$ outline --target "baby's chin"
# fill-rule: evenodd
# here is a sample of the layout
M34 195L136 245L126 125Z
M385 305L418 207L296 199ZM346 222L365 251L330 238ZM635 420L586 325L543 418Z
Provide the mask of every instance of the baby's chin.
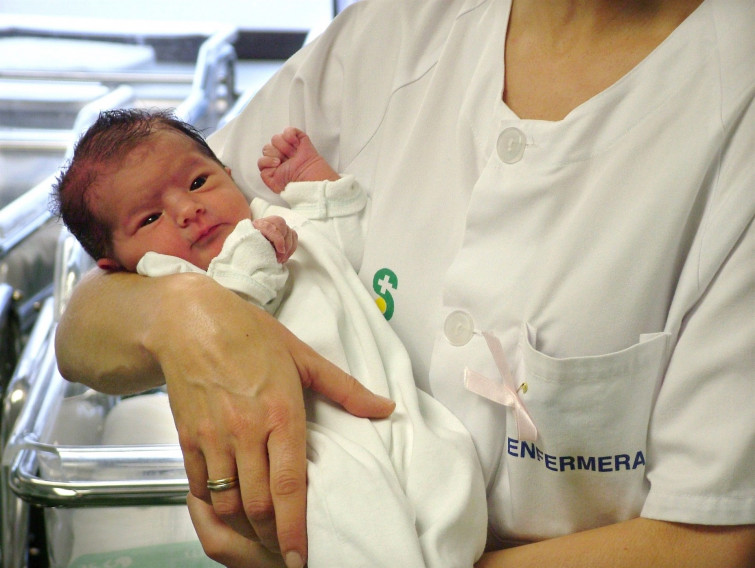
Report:
M220 254L227 238L236 226L229 223L216 225L208 235L204 237L190 247L187 260L196 266L206 271L212 260Z
M222 249L222 246L213 246L203 249L202 251L192 255L187 260L197 267L206 272L212 260L212 259L219 255Z

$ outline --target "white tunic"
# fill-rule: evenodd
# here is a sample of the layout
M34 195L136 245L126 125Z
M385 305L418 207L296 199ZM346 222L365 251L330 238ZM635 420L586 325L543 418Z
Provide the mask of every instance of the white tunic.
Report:
M642 516L688 523L735 524L755 522L755 318L755 229L755 103L755 3L730 0L707 0L634 70L557 122L519 119L502 101L504 38L510 7L509 0L366 0L349 7L322 36L295 56L234 121L209 140L249 194L265 192L256 169L247 163L271 136L289 124L304 129L335 169L355 174L371 195L372 209L359 277L385 301L386 314L410 352L418 385L451 408L473 435L486 477L491 528L502 539L540 539ZM466 369L498 382L502 379L483 331L500 341L513 385L528 384L518 392L539 431L535 444L519 440L512 411L465 389Z
M394 399L398 405L389 419L373 421L354 417L332 403L307 393L308 445L307 525L309 544L308 567L344 566L369 568L379 566L426 567L471 567L485 547L487 518L483 477L471 438L459 421L447 409L414 385L409 357L344 256L322 232L319 221L334 215L349 227L345 217L358 213L366 204L362 192L350 192L352 177L339 182L306 184L294 202L294 212L256 199L252 205L254 218L275 214L283 216L299 236L299 247L285 265L277 263L272 245L245 219L225 241L222 251L211 263L206 273L226 286L267 308L302 340L378 394ZM181 259L148 252L138 265L139 272L153 277L183 271L203 271ZM339 184L345 191L326 192L325 187ZM351 233L336 231L344 239ZM323 207L311 206L312 198ZM358 229L350 236L359 239ZM298 211L314 218L311 222Z

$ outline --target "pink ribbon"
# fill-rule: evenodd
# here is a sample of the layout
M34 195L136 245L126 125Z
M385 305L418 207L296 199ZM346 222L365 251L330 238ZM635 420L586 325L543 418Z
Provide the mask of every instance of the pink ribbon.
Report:
M525 441L534 442L537 438L537 429L524 404L519 397L513 376L510 372L500 340L490 332L482 332L503 381L502 383L498 383L483 375L466 367L464 377L464 383L467 390L494 402L513 409L518 433L518 439Z

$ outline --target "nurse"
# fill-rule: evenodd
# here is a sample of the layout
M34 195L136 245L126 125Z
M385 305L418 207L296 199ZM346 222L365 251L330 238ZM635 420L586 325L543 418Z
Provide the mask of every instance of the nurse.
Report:
M336 170L355 175L371 195L373 208L359 274L410 351L418 385L448 406L472 432L488 486L490 549L478 566L751 566L755 561L755 424L751 411L755 393L755 270L755 168L751 156L755 143L755 6L752 2L684 0L650 2L498 0L364 0L348 8L320 38L295 55L238 117L209 141L249 196L267 194L252 161L271 134L290 124L305 130ZM191 275L146 280L127 274L93 275L79 286L58 329L58 361L64 376L110 391L138 390L166 381L184 450L195 522L207 551L233 566L255 566L250 558L278 545L289 568L306 559L304 431L301 387L316 389L358 415L378 416L386 410L347 376L322 361L280 326L211 283ZM210 494L205 482L238 474L241 489ZM535 435L522 435L521 408L533 419Z

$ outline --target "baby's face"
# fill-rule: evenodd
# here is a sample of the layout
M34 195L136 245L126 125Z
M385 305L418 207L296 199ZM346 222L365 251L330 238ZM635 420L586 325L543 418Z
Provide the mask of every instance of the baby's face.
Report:
M226 238L240 221L251 217L249 204L230 176L230 171L202 153L192 140L178 132L167 129L158 131L145 142L128 154L120 167L100 176L94 191L94 213L111 227L114 259L103 259L97 263L104 268L124 268L132 272L143 255L150 251L176 256L206 270L211 260L219 253Z

